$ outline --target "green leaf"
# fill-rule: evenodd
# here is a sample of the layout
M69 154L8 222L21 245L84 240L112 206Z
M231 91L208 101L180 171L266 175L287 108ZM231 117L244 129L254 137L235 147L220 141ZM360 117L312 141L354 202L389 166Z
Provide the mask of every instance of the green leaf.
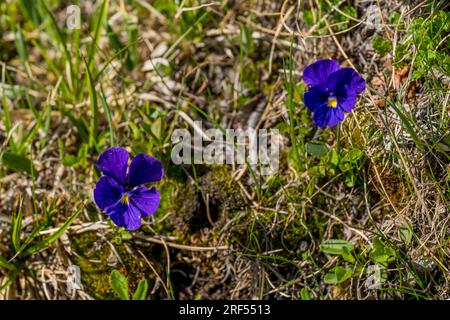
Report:
M113 270L110 275L110 279L109 277L111 287L119 297L120 299L125 300L130 300L129 294L128 281L126 277L117 270Z
M346 162L355 163L356 163L363 157L363 153L361 150L357 149L351 149L345 154L342 160Z
M157 0L153 2L153 4L154 8L159 11L165 15L169 18L173 18L171 17L176 14L177 10L177 3L174 1L161 0Z
M312 27L315 23L315 19L316 20L312 12L312 10L305 10L303 14L303 18L308 27Z
M325 156L328 152L328 148L323 143L319 142L310 142L306 143L306 151L313 156L319 159Z
M390 14L389 19L390 23L393 24L398 24L400 20L401 16L400 13L396 12L394 12Z
M311 300L311 298L310 294L306 288L302 288L300 291L300 294L301 300Z
M120 235L122 240L131 240L133 236L132 235L130 232L124 229L120 229L119 232Z
M78 162L78 158L76 156L72 155L65 155L62 162L64 166L75 166Z
M320 246L321 251L324 253L329 254L342 255L343 253L344 248L347 248L350 252L353 248L353 244L345 240L335 239L332 239L328 240L324 240Z
M406 226L399 228L399 236L402 241L408 246L411 243L413 234L411 229L407 226Z
M197 292L194 297L194 300L202 300L202 296L201 292Z
M288 153L288 159L287 159L290 166L293 166L294 168L298 168L299 161L299 157L296 149L295 148L291 148Z
M378 239L376 237L373 241L374 250L370 253L370 259L376 263L380 264L384 266L389 262L395 260L396 254L395 250L387 246L382 242Z
M78 162L78 158L72 154L67 154L69 155L64 156L63 161L62 160L63 164L64 165L68 167L71 167L77 164Z
M356 260L355 259L351 252L351 251L352 250L347 247L343 247L342 250L342 256L344 260L350 263L355 263Z
M319 166L312 166L308 171L310 175L320 177L325 177L326 175L326 167L322 165L317 165Z
M1 161L2 165L3 165L9 169L19 172L25 172L36 176L37 172L32 162L32 161L25 157L11 152L4 152L2 156L1 157Z
M328 154L328 162L334 166L337 166L339 162L339 156L336 150L334 149L332 149Z
M148 287L148 283L146 279L143 279L139 281L137 288L133 296L133 300L145 300L147 296Z
M240 32L241 50L243 50L246 56L250 56L253 54L254 50L253 38L249 29L243 24L241 24L240 28Z
M339 266L337 266L334 268L324 276L324 282L327 284L338 284L344 282L349 279L352 275L352 271L350 269Z
M353 187L355 184L356 180L356 176L353 172L349 172L345 175L344 180L344 182L347 187Z
M359 164L360 159L362 159L363 155L364 155L362 151L358 149L351 149L346 153L344 154L339 163L339 168L342 172L346 172L358 166Z

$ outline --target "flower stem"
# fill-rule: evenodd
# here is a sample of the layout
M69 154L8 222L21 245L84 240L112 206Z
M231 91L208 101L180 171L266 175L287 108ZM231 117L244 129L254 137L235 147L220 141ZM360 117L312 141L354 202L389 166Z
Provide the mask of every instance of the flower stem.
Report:
M339 123L336 127L336 135L337 143L336 150L338 154L339 156L340 154L340 150L341 146L340 142L341 128L341 123Z

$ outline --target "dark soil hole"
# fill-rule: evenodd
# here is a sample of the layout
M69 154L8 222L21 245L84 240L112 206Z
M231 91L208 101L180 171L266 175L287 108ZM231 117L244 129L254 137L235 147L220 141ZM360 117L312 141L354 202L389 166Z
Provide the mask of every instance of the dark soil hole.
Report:
M191 286L192 282L195 272L195 270L191 265L183 263L177 263L172 267L171 272L171 282L174 287L174 288L178 293L182 292L186 288Z
M214 199L209 198L206 194L201 195L203 194L199 192L196 195L199 206L199 210L193 214L192 218L190 222L190 225L193 230L211 226L210 219L213 223L219 218L219 214L220 204Z

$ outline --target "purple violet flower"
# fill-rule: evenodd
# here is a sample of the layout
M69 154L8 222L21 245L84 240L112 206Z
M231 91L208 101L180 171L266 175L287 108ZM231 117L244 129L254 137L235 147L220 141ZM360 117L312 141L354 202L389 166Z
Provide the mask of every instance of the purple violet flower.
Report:
M311 87L304 95L304 101L309 110L313 113L313 119L315 124L319 127L332 127L344 120L344 114L352 111L355 105L357 95L365 90L366 84L364 80L357 72L350 68L340 68L338 61L332 60L319 60L306 67L303 73L303 81Z
M157 189L153 187L150 189L140 186L147 183L156 182L161 180L164 174L163 166L160 161L146 154L139 154L133 158L128 170L129 153L124 149L119 147L112 147L101 154L96 164L97 168L101 170L104 175L99 180L94 190L94 198L97 206L105 212L117 226L124 227L130 231L137 230L141 225L141 219L149 216L157 210L160 202L160 195Z

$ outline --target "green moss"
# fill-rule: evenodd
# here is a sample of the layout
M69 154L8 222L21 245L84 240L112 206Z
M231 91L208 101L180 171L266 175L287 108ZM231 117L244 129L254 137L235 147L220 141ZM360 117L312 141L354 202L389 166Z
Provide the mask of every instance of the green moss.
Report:
M72 236L71 241L73 245L73 248L77 254L74 262L81 268L81 278L84 288L89 294L97 299L113 299L113 292L109 286L109 282L108 280L110 271L106 261L110 253L110 248L103 246L98 250L93 249L98 238L94 232L87 232L76 236ZM99 259L102 263L95 263L92 261L98 261Z
M211 183L216 185L220 187L220 188L223 193L230 194L239 193L239 186L235 183L233 179L231 179L232 173L229 165L211 165L207 168L215 174L208 175L209 180L210 178Z
M130 289L133 292L136 288L139 281L144 278L148 280L155 277L141 259L137 259L138 255L131 254L126 241L119 243L113 238L121 236L119 231L108 234L109 241L115 243L114 248L124 264L108 265L108 259L112 252L110 244L103 240L99 239L95 232L88 232L77 235L71 237L73 248L77 254L74 262L81 268L81 278L84 288L89 294L97 299L112 299L117 298L114 293L109 284L109 276L113 269L118 269L125 274L128 280ZM160 261L159 252L155 252L150 248L142 248L141 251L152 260Z
M213 221L218 219L225 214L229 214L238 209L244 207L244 202L240 195L240 191L238 186L231 178L232 173L228 165L210 165L208 166L195 166L195 172L190 173L190 177L197 177L195 181L180 176L174 177L168 177L162 181L158 188L161 194L161 202L160 207L155 214L156 218L168 217L153 227L159 233L168 236L173 236L182 243L192 230L210 226L203 197L207 192L209 201L209 207Z
M384 55L392 51L392 41L391 41L380 36L376 36L372 41L372 45L377 53L381 55Z

